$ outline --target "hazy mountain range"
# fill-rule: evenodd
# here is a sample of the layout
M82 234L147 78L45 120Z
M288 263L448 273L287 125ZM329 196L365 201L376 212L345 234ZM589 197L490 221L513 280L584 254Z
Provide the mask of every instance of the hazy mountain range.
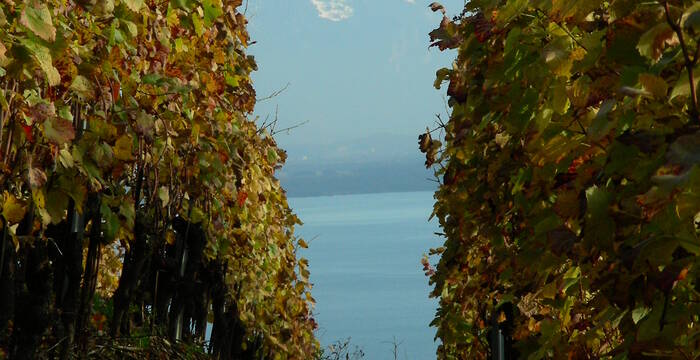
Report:
M417 148L417 135L376 135L341 144L336 143L316 144L284 144L284 137L281 146L287 151L288 157L287 164L276 174L290 197L298 197L366 193L417 191L434 190L437 185L432 171L424 168L424 158Z

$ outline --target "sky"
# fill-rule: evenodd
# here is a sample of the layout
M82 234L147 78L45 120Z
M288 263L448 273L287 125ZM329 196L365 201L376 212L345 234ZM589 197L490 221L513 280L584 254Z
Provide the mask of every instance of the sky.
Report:
M432 88L436 70L450 65L455 56L454 52L441 53L437 48L429 48L428 33L439 25L442 14L429 11L428 1L411 0L249 0L246 13L251 40L257 42L249 46L248 53L255 56L259 70L252 75L259 99L288 87L276 97L258 103L255 114L261 124L266 117L273 118L277 114L277 130L305 123L299 127L276 134L277 144L288 151L288 167L298 163L345 162L363 162L421 155L417 149L417 136L428 126L434 127L436 113L446 117L444 89L439 91ZM463 8L463 0L442 1L450 16Z

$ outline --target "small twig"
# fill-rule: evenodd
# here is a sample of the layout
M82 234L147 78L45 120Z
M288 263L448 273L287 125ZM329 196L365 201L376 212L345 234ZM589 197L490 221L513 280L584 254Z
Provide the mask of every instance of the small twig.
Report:
M49 237L48 240L50 240L53 245L54 245L58 252L61 257L63 257L63 254L61 250L58 245L53 238Z
M159 96L174 95L178 95L181 93L177 92L171 92L155 93L151 93L138 89L136 89L136 91L142 94L152 96Z
M551 21L555 24L569 36L578 46L582 48L587 52L588 52L587 48L576 38L574 36L568 29L558 22L554 21L550 19L550 21ZM549 18L547 14L545 12L538 8L534 9L545 17Z
M279 130L272 133L271 133L273 136L279 133L284 132L289 132L289 131L302 126L310 122L311 121L307 120L305 121L304 121L295 125L282 129Z
M279 95L288 89L288 87L292 84L288 82L285 86L280 89L273 92L269 95L265 97L256 99L256 102L262 102L273 98Z
M50 353L50 351L57 347L59 345L65 340L67 339L67 337L63 337L55 344L46 350L45 353Z
M683 54L688 75L690 88L691 104L692 106L691 115L697 122L700 115L696 90L696 86L694 78L694 68L698 61L698 55L700 52L700 43L699 43L695 53L694 59L691 59L684 37L682 30L679 24L672 20L671 17L668 1L663 1L663 5L667 22L671 28L677 35Z

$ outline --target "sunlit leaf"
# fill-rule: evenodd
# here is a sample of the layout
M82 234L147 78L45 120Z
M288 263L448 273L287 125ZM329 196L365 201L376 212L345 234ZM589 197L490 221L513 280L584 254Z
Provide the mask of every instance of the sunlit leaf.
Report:
M46 75L49 85L54 86L60 84L60 75L57 69L53 65L53 61L49 49L35 40L28 38L21 38L20 41L23 46L28 49Z
M114 149L114 154L117 159L124 161L128 161L133 159L133 142L131 137L127 135L123 135L118 138L115 144Z
M43 124L44 135L45 135L47 139L57 144L58 145L62 145L71 141L75 138L75 130L72 123L62 118L57 117L53 117L46 120Z
M3 205L2 214L5 220L10 224L16 224L20 222L24 217L26 213L27 209L26 205L22 202L17 199L14 195L4 192L4 201Z
M50 11L46 3L41 3L36 0L28 2L20 14L20 23L25 26L38 36L47 41L54 41L56 37L56 29L53 25Z

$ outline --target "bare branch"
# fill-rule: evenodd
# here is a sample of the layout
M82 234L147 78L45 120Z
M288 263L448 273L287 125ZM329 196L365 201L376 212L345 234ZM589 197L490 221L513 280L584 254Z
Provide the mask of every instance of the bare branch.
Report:
M265 97L256 99L257 104L258 103L263 102L267 100L271 99L279 95L288 89L288 87L292 84L288 82L285 86L280 89L273 92L269 95Z
M305 120L307 121L304 121L295 125L282 129L279 130L272 133L273 136L279 133L284 132L289 132L289 131L302 126L310 122L310 120Z
M685 66L687 70L689 79L691 102L691 115L694 120L698 121L700 115L696 90L696 85L694 79L694 67L698 60L698 54L700 51L700 43L695 53L694 59L691 59L684 37L682 30L679 24L672 20L668 1L663 1L663 5L667 22L671 28L676 34L678 38L683 54L685 62Z

